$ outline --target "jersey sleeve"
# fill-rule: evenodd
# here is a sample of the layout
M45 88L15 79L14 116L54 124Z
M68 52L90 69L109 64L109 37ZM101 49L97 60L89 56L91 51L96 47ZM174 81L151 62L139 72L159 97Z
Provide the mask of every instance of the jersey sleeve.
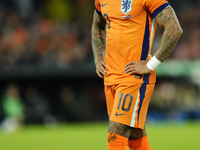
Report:
M99 15L103 15L101 13L101 5L99 1L100 0L95 0L95 7L96 11Z
M159 13L165 8L169 6L169 4L167 0L143 0L143 4L144 8L145 8L154 16L152 17L156 17L158 14Z

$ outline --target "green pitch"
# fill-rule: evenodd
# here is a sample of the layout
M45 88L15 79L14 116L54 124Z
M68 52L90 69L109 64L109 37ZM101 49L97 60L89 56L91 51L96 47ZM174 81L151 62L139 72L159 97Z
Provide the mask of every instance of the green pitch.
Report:
M82 124L73 124L59 125L51 128L43 126L26 126L22 128L18 131L14 133L10 134L4 134L0 131L0 149L3 150L106 150L107 129L108 125L107 123L86 123ZM200 123L186 123L178 124L168 123L166 124L147 124L146 129L148 133L149 140L152 150L193 150L200 149Z

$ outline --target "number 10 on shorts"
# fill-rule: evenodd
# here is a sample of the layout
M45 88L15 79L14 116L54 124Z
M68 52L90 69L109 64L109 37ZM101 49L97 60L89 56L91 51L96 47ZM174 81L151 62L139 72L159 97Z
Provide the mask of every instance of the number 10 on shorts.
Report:
M117 109L119 110L121 105L121 109L124 111L128 112L130 109L132 104L133 98L133 96L129 94L127 94L124 96L123 97L124 93L121 93L117 96L119 97L119 101Z

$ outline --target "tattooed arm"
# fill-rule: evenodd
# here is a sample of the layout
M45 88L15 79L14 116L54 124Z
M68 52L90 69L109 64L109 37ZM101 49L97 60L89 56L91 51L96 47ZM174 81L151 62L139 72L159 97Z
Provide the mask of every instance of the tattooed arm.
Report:
M161 40L160 45L158 49L155 53L154 56L161 62L162 62L170 55L177 43L179 39L183 32L181 28L178 20L174 11L171 7L168 7L164 9L156 16L156 19L158 23L164 30ZM129 75L140 74L148 74L153 70L151 70L147 67L148 57L146 61L130 62L125 66L124 73L129 73Z
M103 17L99 15L95 10L94 12L92 28L92 46L94 57L96 68L96 73L97 73L99 77L103 78L106 72L106 68L105 70L106 65L104 60L105 44L105 30L106 22L103 18Z
M167 7L156 16L156 19L158 23L164 30L161 40L160 45L158 49L154 55L160 62L162 62L170 55L177 43L179 39L183 32L181 28L178 20L174 11L171 7Z

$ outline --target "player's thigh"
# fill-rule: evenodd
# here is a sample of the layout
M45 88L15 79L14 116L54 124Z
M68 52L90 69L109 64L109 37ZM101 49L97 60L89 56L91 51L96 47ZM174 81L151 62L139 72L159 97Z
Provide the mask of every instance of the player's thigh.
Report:
M116 86L109 86L105 85L104 88L105 95L106 99L107 111L110 119L110 116L112 112L114 102L115 96L116 89L115 91Z
M142 84L137 84L135 85L120 85L116 87L116 92L113 106L110 118L110 121L116 122L122 124L132 127L136 128L140 128L142 129L144 128L144 124L146 119L146 115L149 104L150 99L154 88L154 84L150 85Z

